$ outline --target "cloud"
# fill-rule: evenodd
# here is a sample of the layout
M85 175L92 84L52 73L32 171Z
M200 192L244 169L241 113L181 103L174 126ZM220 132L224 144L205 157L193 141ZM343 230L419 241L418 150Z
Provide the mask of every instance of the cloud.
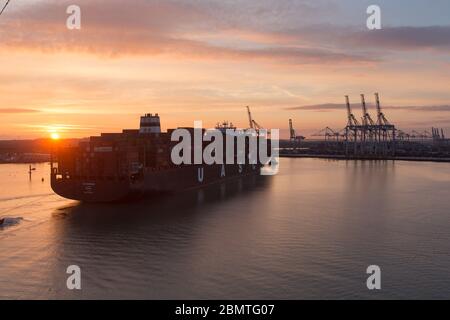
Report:
M309 105L293 107L286 108L289 110L298 110L317 111L327 111L344 109L346 107L345 104L326 103L324 104Z
M318 14L331 14L337 10L337 4L330 1L299 1L281 0L276 2L265 0L254 2L236 0L218 1L135 0L131 1L111 0L81 0L77 2L82 11L82 30L69 30L65 27L67 6L73 3L67 0L34 2L10 11L2 20L0 50L18 49L51 52L79 52L114 57L127 55L166 56L189 59L248 61L255 59L260 61L294 65L315 64L337 64L372 63L380 61L387 54L386 49L397 50L433 49L434 50L450 50L450 26L406 27L385 27L381 30L364 30L349 26L326 24L313 21ZM298 22L299 15L303 23Z
M411 111L434 112L450 112L450 105L433 105L425 106L427 105L419 106L391 106L387 105L383 107L382 105L383 109L399 110ZM308 105L293 107L285 108L288 110L299 110L324 112L327 111L341 110L346 108L346 104L327 103L323 104ZM376 106L370 102L365 105L369 108L373 108ZM352 108L355 109L356 104L352 104Z
M391 108L410 110L422 111L431 112L450 112L450 105L437 105L435 106L409 106L393 107Z
M5 114L9 114L26 113L35 113L40 112L42 111L34 109L18 108L0 108L0 113Z
M281 43L286 43L307 44L310 46L325 46L334 48L334 50L343 50L346 52L358 53L364 55L369 53L375 56L386 56L389 52L385 51L423 51L446 52L450 51L450 26L446 25L432 26L412 26L384 27L380 30L373 30L363 29L353 26L338 26L330 24L313 24L291 29L287 29L279 32L267 33L267 35L271 35L271 39L276 39Z
M407 50L416 49L431 49L448 51L450 48L450 26L425 26L419 27L406 26L402 27L387 27L380 30L376 30L363 32L355 32L348 37L349 41L355 45L363 45L375 48L383 48Z
M68 15L64 12L68 4L64 1L39 2L10 14L4 22L5 26L0 29L0 50L18 49L51 52L69 51L111 56L135 55L183 57L187 59L249 61L254 60L292 65L315 64L370 63L378 60L372 56L319 46L302 45L297 42L271 43L253 43L229 45L208 42L208 36L217 32L233 29L232 18L227 22L226 16L234 16L229 6L221 7L219 3L189 2L178 2L165 0L124 2L117 0L79 0L78 4L82 10L82 30L69 30L64 26ZM274 33L260 30L254 31L237 25L234 31L237 35L247 32L255 35L255 39L274 38ZM284 1L284 9L288 8L289 1ZM219 10L223 8L228 9L225 13ZM275 32L281 39L283 35ZM232 33L227 38L233 38Z

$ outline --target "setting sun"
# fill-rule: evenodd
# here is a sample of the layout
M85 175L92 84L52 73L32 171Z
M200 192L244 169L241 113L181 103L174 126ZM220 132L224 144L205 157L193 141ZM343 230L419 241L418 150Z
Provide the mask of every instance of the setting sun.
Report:
M52 132L50 136L51 136L51 139L56 140L60 139L60 135L58 133L54 132Z

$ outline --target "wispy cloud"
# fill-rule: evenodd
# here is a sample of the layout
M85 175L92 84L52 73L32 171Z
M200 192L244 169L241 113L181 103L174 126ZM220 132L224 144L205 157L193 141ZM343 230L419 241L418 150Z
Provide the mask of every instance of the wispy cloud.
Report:
M339 110L347 107L343 104L329 103L325 103L323 104L307 105L303 106L289 107L285 109L290 110L297 110L316 111L324 111Z
M422 26L418 27L408 26L402 27L388 27L371 32L356 32L349 35L348 41L355 45L360 45L369 46L373 48L400 50L429 49L450 51L450 26Z
M370 31L350 26L314 23L299 26L292 17L293 12L308 20L308 15L328 12L329 1L292 1L284 0L279 3L252 5L239 1L235 5L216 1L207 2L195 1L154 0L150 1L138 0L124 2L119 0L80 0L76 3L82 7L82 30L73 32L65 28L67 1L55 1L37 2L10 13L2 22L5 26L0 29L0 50L12 48L50 52L69 51L111 56L136 55L161 55L197 59L258 60L288 64L355 63L379 62L384 54L380 55L381 50L450 50L450 26L423 26L385 27L381 30ZM226 35L226 39L235 41L232 46L221 41L210 41L214 35ZM247 19L237 19L243 16Z
M23 108L0 108L0 113L6 114L6 113L10 114L23 113L32 113L41 112L40 110Z
M7 25L0 30L1 43L0 50L13 48L49 52L67 51L74 52L83 52L101 55L115 56L132 55L160 55L181 57L191 59L231 60L246 61L255 60L297 65L331 63L335 64L350 63L369 63L378 60L373 56L334 48L301 44L297 42L265 43L229 46L209 42L207 37L192 37L192 34L205 35L209 33L224 32L233 27L235 34L253 34L255 39L267 39L275 36L271 31L251 30L249 26L234 27L224 19L225 13L219 14L221 6L217 3L207 4L194 1L188 2L162 1L137 1L127 2L112 0L107 2L100 0L80 1L79 4L82 8L82 29L78 31L71 31L65 28L65 7L67 3L58 1L40 2L10 15L3 23ZM275 33L281 41L283 38L283 33ZM303 3L302 7L311 7ZM234 12L227 12L231 17ZM229 6L223 9L231 10Z
M369 31L365 25L365 2L354 0L117 0L15 0L0 20L0 58L2 62L0 105L3 122L0 132L40 132L40 128L15 127L16 123L41 124L63 123L80 124L83 132L99 133L97 113L107 115L108 130L135 126L139 113L158 112L163 115L163 126L188 125L199 114L211 123L225 116L240 120L243 105L251 105L260 123L272 127L287 126L286 120L293 112L285 108L304 110L302 124L310 128L338 124L345 113L342 94L379 91L391 106L393 122L397 111L399 121L411 121L448 115L450 99L449 30L448 1L441 0L429 5L420 0L383 1L383 30ZM66 29L66 7L72 4L80 5L82 12L82 30ZM356 98L352 104L356 116L362 111ZM420 15L425 8L429 9L427 19ZM370 113L375 107L369 103Z
M410 110L423 111L429 112L427 111L434 112L450 112L450 105L439 105L437 106L409 106L397 107L393 107L393 108Z
M450 112L450 105L441 105L435 106L431 105L425 106L427 105L419 106L393 106L387 105L382 107L385 109L399 110L412 111L435 112ZM308 105L293 107L286 108L286 110L295 110L316 111L321 112L328 111L341 110L346 108L346 104L327 103L323 104ZM375 106L371 103L366 103L367 107L372 108ZM355 105L352 105L353 109L355 108Z
M326 45L327 47L331 47L335 50L344 50L344 52L351 52L378 58L379 60L383 60L389 53L401 51L424 51L432 53L450 52L450 25L420 26L408 26L384 27L380 30L368 30L353 26L339 26L328 24L313 24L294 29L289 29L272 34L268 33L267 36L280 43L295 43L299 45L306 44L313 47Z

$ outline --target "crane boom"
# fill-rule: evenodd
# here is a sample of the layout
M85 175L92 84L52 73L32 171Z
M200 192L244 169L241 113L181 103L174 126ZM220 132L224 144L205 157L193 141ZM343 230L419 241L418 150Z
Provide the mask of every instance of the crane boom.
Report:
M345 96L346 101L346 105L348 117L348 125L351 125L352 123L352 113L348 95Z
M377 93L375 93L376 104L377 110L377 124L380 125L387 125L391 124L389 122L382 111L379 98L379 94Z
M377 116L378 124L381 124L382 122L382 115L380 103L379 98L379 94L377 93L375 93L376 104Z
M370 115L367 110L364 94L361 94L361 100L363 115L363 125L373 125L375 124L372 119Z
M254 120L252 118L251 112L249 106L245 107L247 108L248 116L249 123L249 127L253 129L254 127Z
M252 128L259 130L264 128L260 125L254 120L252 120L253 126Z
M359 125L359 123L353 114L352 111L349 99L349 96L346 95L345 97L346 99L346 104L348 116L348 126L355 126Z
M363 125L367 125L368 124L366 114L367 116L367 110L364 94L361 94L361 102L363 118L362 117L363 122Z
M293 124L292 119L289 119L289 123L290 137L291 140L295 140L296 139L296 135L295 131L293 127Z

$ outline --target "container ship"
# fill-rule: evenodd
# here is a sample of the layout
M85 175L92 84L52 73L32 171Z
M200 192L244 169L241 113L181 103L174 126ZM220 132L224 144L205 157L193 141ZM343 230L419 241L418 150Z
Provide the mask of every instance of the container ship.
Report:
M66 198L87 202L110 202L167 193L175 193L183 190L201 187L235 177L259 174L262 166L258 160L255 164L250 164L248 143L246 139L245 164L239 164L235 161L231 164L174 164L171 158L172 149L178 142L171 139L172 132L176 129L171 129L161 133L160 118L158 114L146 114L140 118L140 129L124 130L120 133L103 133L99 136L94 136L74 147L58 148L53 154L51 164L51 186L55 193ZM225 122L215 127L225 138L230 129L235 129L231 123ZM181 128L188 130L193 135L195 128ZM207 142L202 141L202 150L207 146ZM201 129L203 134L207 130Z

